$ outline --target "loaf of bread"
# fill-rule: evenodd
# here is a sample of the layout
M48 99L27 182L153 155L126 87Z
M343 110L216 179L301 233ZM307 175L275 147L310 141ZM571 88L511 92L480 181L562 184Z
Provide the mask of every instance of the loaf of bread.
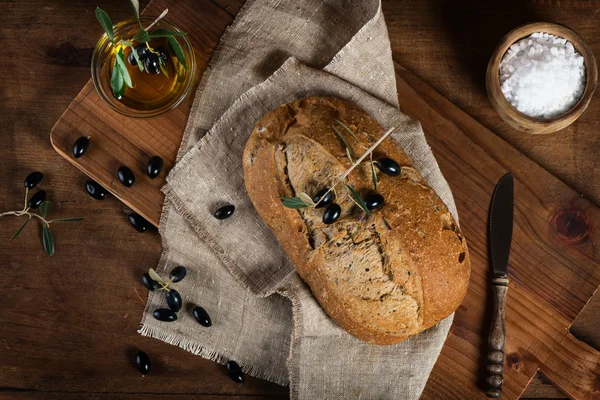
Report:
M280 197L294 197L303 192L312 197L321 190L332 185L351 165L346 145L358 157L384 134L385 130L372 118L352 103L331 97L310 97L280 106L267 114L258 122L247 143L243 157L244 173L246 188L256 210L274 233L283 249L326 313L340 326L358 339L375 344L391 344L399 342L436 324L457 309L466 293L470 272L470 260L465 240L451 213L414 167L410 158L391 138L387 138L372 152L373 160L389 158L401 165L401 174L393 177L377 172L378 192L385 198L385 205L369 215L353 200L346 184L351 185L363 197L375 191L370 160L351 171L346 181L335 187L335 202L341 206L341 217L331 225L323 222L324 208L286 208ZM335 125L345 136L346 144L333 129ZM355 138L342 125L351 130Z

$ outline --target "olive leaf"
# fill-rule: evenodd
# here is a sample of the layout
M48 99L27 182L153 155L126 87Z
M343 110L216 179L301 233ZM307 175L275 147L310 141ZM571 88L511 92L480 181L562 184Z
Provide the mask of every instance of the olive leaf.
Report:
M165 63L162 57L159 57L159 65L160 71L164 74L166 78L169 78L169 75L167 70L166 67Z
M137 52L133 43L129 40L121 40L120 39L119 44L123 46L129 47L131 48L131 52L136 61L140 71L144 70L143 64Z
M282 199L282 203L284 207L294 209L309 208L310 206L302 201L300 198L296 197L291 198L279 197Z
M161 28L154 31L149 34L150 38L162 38L167 37L182 36L187 34L184 32L175 31Z
M85 219L84 217L75 217L71 218L61 218L50 221L52 222L74 222L81 221Z
M185 56L181 47L177 41L174 37L168 37L167 39L177 58L184 68L185 69L187 70L186 59L185 61Z
M142 60L141 60L137 51L133 45L131 45L131 50L134 57L136 61L138 67L140 71L144 71L144 68Z
M95 12L96 16L96 17L106 33L110 41L114 43L114 38L113 25L111 20L107 13L103 10L101 8L97 7Z
M44 222L42 236L43 246L44 250L48 256L52 256L55 252L55 248L54 239L50 231L50 230L49 226L45 223Z
M375 193L378 193L378 184L376 172L372 155L372 152L370 155L370 163L372 178Z
M337 123L353 137L357 142L361 143L357 136L355 135L353 131L348 128L343 122L337 119L335 119L333 120Z
M22 225L11 238L10 240L12 241L12 240L16 239L21 232L25 227L31 219L33 217L29 216L25 222Z
M304 192L300 192L298 195L299 198L305 203L311 205L309 206L314 206L315 204L310 196Z
M135 16L139 23L139 1L137 0L129 0L132 7L134 11Z
M352 149L346 139L338 129L332 124L332 128L333 128L335 133L340 139L343 143L346 148L346 152L349 158L351 163L353 163L353 159L355 158L355 155Z
M349 149L347 147L346 150L346 155L351 165L352 163L353 165L353 158L351 154Z
M116 63L122 75L124 82L128 87L132 88L133 86L131 78L129 72L125 63L125 59L124 52L122 48L120 48L117 53L116 56Z
M45 201L39 206L41 216L45 219L48 213L50 212L52 204L50 201Z
M143 43L145 43L149 41L150 40L150 36L148 32L143 28L139 28L141 29L134 35L133 40L136 41Z
M287 197L277 197L282 200L283 205L288 208L297 209L313 207L316 205L311 198L306 193L302 192L296 197L291 198Z
M125 89L125 84L121 70L118 66L117 59L118 58L116 55L112 71L111 80L111 87L113 94L117 99L121 99L124 93Z
M149 276L154 280L161 283L166 284L166 283L157 273L153 268L150 268L148 274L149 272Z
M371 215L370 211L367 207L365 202L360 195L351 185L347 184L346 185L346 186L350 192L351 196L351 198L367 215Z

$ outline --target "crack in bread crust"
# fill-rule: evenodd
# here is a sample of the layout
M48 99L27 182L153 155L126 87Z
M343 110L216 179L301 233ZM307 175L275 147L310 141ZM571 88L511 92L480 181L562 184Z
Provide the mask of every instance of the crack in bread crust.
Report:
M404 293L402 286L393 281L393 267L374 223L364 229L352 220L341 221L325 227L320 221L323 211L308 208L298 210L305 225L307 238L313 238L313 242L318 244L322 256L324 273L319 278L328 286L336 287L338 291L344 293L350 300L344 300L330 294L329 299L335 298L340 307L350 307L354 312L349 314L348 318L361 325L368 321L375 322L374 329L388 331L390 321L405 328L415 327L421 320L416 313L421 307L420 300L422 296L417 289L412 297ZM292 185L292 191L296 194L300 192L316 193L324 183L333 180L346 169L336 158L318 143L299 134L289 137L285 135L281 138L285 144L288 177L287 181ZM338 198L337 201L348 210L345 217L354 217L358 211L347 198ZM374 308L370 304L364 308L363 299L381 301L381 306ZM371 219L381 219L380 214L374 214ZM318 235L322 233L325 237L325 244ZM311 275L304 277L310 285ZM389 315L397 312L393 319L389 321ZM336 244L343 240L342 247ZM334 241L336 246L329 246Z
M283 207L277 196L295 196L301 191L311 196L330 184L350 166L343 143L331 128L334 118L343 121L357 136L361 143L348 136L348 141L355 154L363 154L365 145L373 142L385 131L380 125L352 104L338 99L317 97L298 100L275 109L262 118L249 139L244 155L244 171L247 189L255 208L273 231L302 278L307 282L316 298L332 319L351 334L362 340L379 344L396 343L435 324L455 310L464 296L469 279L470 261L466 244L459 229L447 208L412 165L410 158L389 138L374 151L373 158L390 157L402 165L402 174L396 178L379 174L379 192L387 200L384 207L368 216L354 204L343 184L336 189L336 201L342 208L341 218L332 225L324 225L321 220L325 208L289 209ZM371 169L360 167L350 174L348 182L364 196L373 191Z

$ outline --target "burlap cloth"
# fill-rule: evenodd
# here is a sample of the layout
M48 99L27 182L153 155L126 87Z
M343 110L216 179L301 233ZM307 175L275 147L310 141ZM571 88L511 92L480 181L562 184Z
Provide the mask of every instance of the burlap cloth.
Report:
M177 321L169 324L152 319L152 310L166 305L163 294L150 293L139 333L160 339L207 358L223 363L230 359L237 361L246 373L284 385L290 383L291 399L417 399L421 393L449 330L451 317L432 328L398 345L376 346L360 342L335 325L322 310L252 206L245 190L241 162L243 149L253 127L260 117L279 105L310 95L332 95L355 102L384 126L397 128L393 136L414 160L423 175L457 217L451 193L424 138L420 125L399 111L389 40L379 0L306 0L302 1L248 0L223 38L200 85L179 154L179 161L169 174L164 191L166 198L160 229L164 250L157 270L165 276L176 264L188 267L188 277L176 285L185 303ZM190 310L197 304L205 308L212 318L213 326L205 329L194 320ZM223 204L235 204L235 214L227 220L217 220L211 215Z

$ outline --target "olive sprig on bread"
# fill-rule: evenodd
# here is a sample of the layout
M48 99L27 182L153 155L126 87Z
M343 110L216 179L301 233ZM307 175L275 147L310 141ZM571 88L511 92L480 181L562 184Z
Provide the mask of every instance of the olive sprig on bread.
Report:
M377 193L385 198L386 205L366 218L354 218L354 204L350 196L340 195L349 189L338 185L336 197L333 185L354 163L349 163L344 145L331 127L335 120L344 121L366 145L373 143L386 131L377 121L351 102L332 97L309 97L281 105L268 113L258 121L247 143L243 157L244 179L247 192L256 211L269 228L303 280L309 285L314 296L333 321L358 339L377 344L397 343L438 323L458 308L467 291L470 271L470 259L466 241L451 212L415 167L414 163L397 141L387 137L372 154L380 174ZM370 193L374 187L370 171L366 167L357 169L345 179L358 193ZM335 199L339 208L330 212L332 218L339 218L335 224L323 224L319 206L327 201L333 204ZM296 201L309 204L310 208L290 209L277 196L298 197ZM397 128L404 133L416 127L415 123L402 115ZM363 153L363 146L346 135L355 153ZM316 200L306 193L316 194ZM383 172L398 176L393 178Z
M295 197L287 197L277 196L285 207L294 209L309 208L319 208L327 204L327 208L323 215L323 223L330 224L336 221L341 214L341 209L339 205L333 202L334 198L333 191L337 185L344 181L353 170L360 165L366 157L371 157L370 163L372 170L372 174L373 184L376 192L364 199L360 195L351 185L346 184L346 188L349 190L351 200L368 215L373 211L381 207L384 203L383 196L377 193L377 180L374 165L377 165L381 172L391 176L396 176L400 174L401 168L395 161L388 158L384 158L374 163L372 157L372 153L383 141L388 136L393 132L395 128L389 129L355 161L353 161L354 153L351 148L346 139L333 124L332 127L336 135L343 143L346 149L347 156L352 164L334 183L331 187L323 188L319 191L315 197L310 197L306 192L301 192ZM335 121L338 123L354 137L358 143L361 143L354 133L343 123L336 119Z

